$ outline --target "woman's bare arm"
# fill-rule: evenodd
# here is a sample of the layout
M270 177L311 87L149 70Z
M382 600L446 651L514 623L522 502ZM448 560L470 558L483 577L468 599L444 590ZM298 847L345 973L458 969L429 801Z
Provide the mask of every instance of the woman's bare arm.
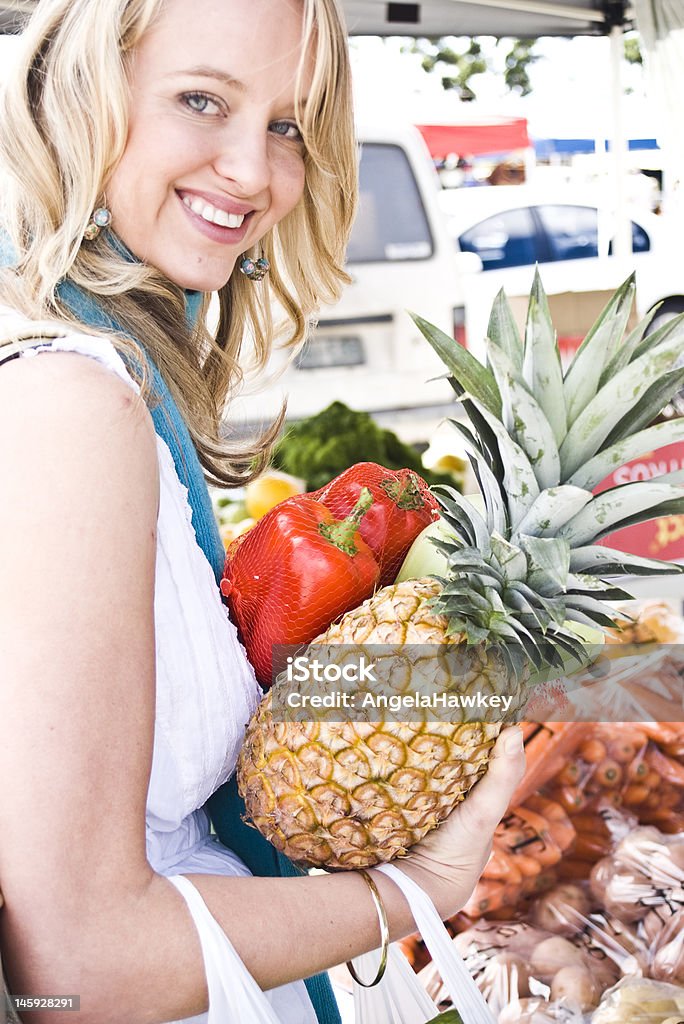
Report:
M197 1014L208 1007L204 968L194 925L180 894L148 865L145 850L145 804L151 764L155 704L153 603L158 484L155 436L149 415L128 386L86 357L68 354L14 361L0 370L0 779L0 880L6 904L0 915L3 956L15 993L81 995L80 1024L149 1024ZM376 914L363 881L353 874L297 879L245 879L195 875L193 879L258 983L265 989L310 974L379 945ZM481 840L464 855L463 883L435 893L445 913L456 910L467 898L486 851ZM413 930L412 920L399 890L383 876L377 876L395 936ZM474 831L492 827L505 808L504 775L489 796ZM73 1024L73 1015L33 1013L35 1024Z

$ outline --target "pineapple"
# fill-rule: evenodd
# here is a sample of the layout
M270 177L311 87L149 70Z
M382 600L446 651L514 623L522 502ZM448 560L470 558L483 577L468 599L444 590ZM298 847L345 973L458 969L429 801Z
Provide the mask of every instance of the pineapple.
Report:
M435 721L425 714L408 723L374 711L372 719L340 721L319 712L315 721L285 721L273 711L284 688L290 693L294 684L280 676L249 724L238 766L238 783L253 823L277 847L298 863L336 869L367 867L402 855L448 814L486 770L489 753L500 728L526 702L530 679L561 674L569 661L580 665L587 655L581 629L613 627L615 615L605 603L630 596L601 577L681 571L682 567L593 545L596 540L622 526L684 511L684 472L670 473L655 480L622 485L595 496L591 492L614 468L655 448L684 438L684 419L648 426L684 381L684 369L676 367L684 342L684 317L678 317L647 337L648 318L624 337L635 289L633 276L614 295L563 375L546 297L537 274L531 294L523 343L503 292L497 297L490 320L486 367L419 316L415 321L441 358L470 423L451 421L468 451L484 501L483 512L452 488L439 489L444 525L433 542L440 550L442 568L437 574L385 587L314 640L315 651L343 664L350 651L381 645L387 659L380 686L401 693L412 693L430 684L445 692L510 694L510 708L486 721L471 721L463 710Z

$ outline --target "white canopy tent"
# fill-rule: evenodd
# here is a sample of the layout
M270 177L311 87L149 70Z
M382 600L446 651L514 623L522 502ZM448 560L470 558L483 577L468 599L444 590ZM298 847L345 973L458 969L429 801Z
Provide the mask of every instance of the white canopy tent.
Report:
M567 36L604 34L616 25L621 27L631 23L633 10L626 0L506 0L424 0L394 3L383 0L342 0L350 35L406 35L411 36L478 35L529 37L544 35Z

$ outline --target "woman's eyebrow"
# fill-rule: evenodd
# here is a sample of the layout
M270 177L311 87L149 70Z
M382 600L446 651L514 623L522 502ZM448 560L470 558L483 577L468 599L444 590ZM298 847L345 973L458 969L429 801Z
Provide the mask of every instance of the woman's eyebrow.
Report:
M243 83L226 72L214 67L203 65L193 67L172 72L164 77L173 77L183 75L210 78L220 81L235 88L239 91L244 91L246 87Z

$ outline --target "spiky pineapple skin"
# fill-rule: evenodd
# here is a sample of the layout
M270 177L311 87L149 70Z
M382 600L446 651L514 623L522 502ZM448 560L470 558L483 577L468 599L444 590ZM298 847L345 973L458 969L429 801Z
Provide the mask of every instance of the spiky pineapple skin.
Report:
M333 721L319 714L315 722L275 721L272 707L281 686L291 694L298 684L280 679L265 698L248 727L238 765L238 785L249 817L276 848L298 863L333 869L365 868L400 857L444 819L483 774L502 723L427 719L413 722L380 719L376 711L372 721ZM348 651L350 646L386 645L391 648L391 673L380 673L382 692L408 693L415 689L417 678L437 680L437 685L468 692L476 686L500 693L510 685L508 673L492 652L476 646L465 647L461 634L447 635L447 619L431 610L428 602L440 593L439 583L429 578L387 586L341 619L314 641L317 649L326 644L326 662L335 661L335 646ZM458 680L440 677L438 645L461 646L471 670Z

